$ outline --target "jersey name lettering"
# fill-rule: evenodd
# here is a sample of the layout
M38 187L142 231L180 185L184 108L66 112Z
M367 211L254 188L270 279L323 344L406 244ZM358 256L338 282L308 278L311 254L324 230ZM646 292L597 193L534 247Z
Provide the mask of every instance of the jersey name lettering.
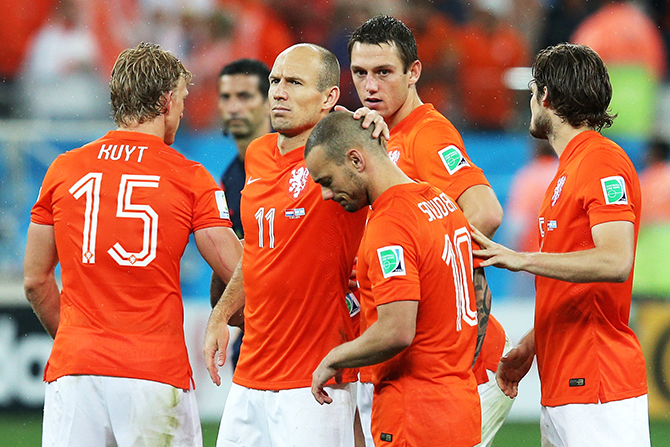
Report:
M428 216L430 222L436 219L441 219L447 216L451 212L455 211L457 207L446 194L443 193L438 196L428 201L421 202L417 204L420 210Z
M144 150L148 149L148 146L141 146L119 145L115 144L111 145L102 144L97 158L107 160L118 160L124 157L124 161L129 161L137 149L137 163L141 162L142 160Z

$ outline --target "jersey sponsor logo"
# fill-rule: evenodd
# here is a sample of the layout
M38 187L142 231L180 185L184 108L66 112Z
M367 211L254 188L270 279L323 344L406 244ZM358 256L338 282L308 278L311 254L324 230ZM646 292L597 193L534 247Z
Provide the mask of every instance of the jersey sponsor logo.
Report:
M403 246L388 246L377 249L377 252L384 279L394 276L405 276L406 274Z
M224 191L215 191L215 197L217 206L219 213L221 219L230 219L230 215Z
M361 309L360 304L358 300L354 294L350 290L345 297L345 301L351 318L352 317L359 313Z
M453 145L451 145L437 152L450 175L452 175L460 169L464 167L470 166L468 161L457 147Z
M285 217L292 219L296 219L305 216L305 209L303 208L296 208L294 209L287 209L284 211Z
M551 206L553 207L557 201L561 194L562 190L563 187L566 181L567 177L568 176L564 175L563 176L559 178L553 192Z
M252 176L250 176L246 183L246 185L249 185L257 181L261 180L261 178L260 177L256 178L252 178Z
M393 148L388 151L388 155L391 160L395 164L397 165L401 155L401 151L398 149Z
M601 183L605 200L605 204L628 204L628 202L625 182L622 176L612 176L610 177L602 178Z
M288 182L288 196L294 199L298 199L301 195L303 191L307 190L307 183L309 176L309 172L307 168L303 166L292 170Z

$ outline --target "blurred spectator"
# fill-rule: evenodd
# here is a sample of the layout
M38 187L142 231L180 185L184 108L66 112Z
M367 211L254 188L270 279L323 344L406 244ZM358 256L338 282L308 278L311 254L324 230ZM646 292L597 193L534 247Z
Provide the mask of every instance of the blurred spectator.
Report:
M665 46L666 66L670 61L670 2L667 0L651 0L649 3L651 16L661 33L662 34ZM666 79L668 78L668 74L666 71Z
M90 28L86 26L82 0L61 0L50 18L38 33L30 49L24 73L24 82L21 96L24 101L24 113L29 117L35 118L78 119L104 118L109 115L109 102L106 84L98 73L100 48Z
M594 2L585 2L582 0L555 0L546 6L545 21L546 25L543 31L543 36L540 43L539 49L565 42L569 42L571 37L577 28L588 15L595 10Z
M585 20L577 29L571 39L572 42L588 45L596 51L607 65L613 89L613 96L610 106L613 113L619 114L618 118L606 133L642 137L651 133L656 111L656 101L659 84L665 76L667 68L665 50L662 36L656 25L638 3L631 1L623 2L606 0L601 8Z
M517 110L514 92L504 85L503 76L509 68L529 65L529 49L521 34L510 25L506 18L510 11L511 5L510 0L477 0L474 4L473 18L463 29L460 41L460 59L461 69L459 75L461 94L462 111L467 125L480 129L493 130L505 129L515 125L517 120Z
M512 180L506 205L504 227L505 243L511 248L517 251L528 252L539 252L539 234L538 217L541 204L548 186L557 173L558 160L555 153L546 140L537 140L534 144L534 151L533 158L515 174ZM534 297L534 276L525 272L520 272L511 283L510 295L522 297Z
M250 58L260 60L268 65L273 63L278 54L293 43L291 35L283 22L260 0L220 0L220 4L206 14L195 14L190 17L190 22L187 28L192 37L191 48L188 64L194 76L192 85L189 89L189 106L186 116L187 125L195 129L207 129L215 127L218 123L217 114L217 98L211 93L217 91L217 81L220 68L228 63L241 58Z
M313 0L309 1L299 0L267 0L268 5L273 11L276 17L281 20L286 24L292 35L293 43L301 42L314 43L320 45L324 45L328 39L329 33L329 29L334 26L342 26L338 22L333 20L336 5L334 1L326 0Z
M670 147L668 142L658 139L652 141L648 144L646 156L646 167L640 174L640 182L643 199L642 226L658 223L670 223L670 162L668 159L670 152Z
M0 2L0 42L3 42L0 46L0 118L11 117L14 113L17 99L16 84L17 79L34 35L41 27L51 12L56 0L30 0L21 2L20 7L14 2L6 1Z
M670 162L668 158L670 149L667 141L659 140L651 140L647 147L646 159L647 167L639 174L642 197L641 227L639 232L634 277L634 294L639 297L649 297L670 299L670 276L669 272L670 258Z
M412 2L411 7L406 7L398 17L413 31L422 65L421 81L417 86L417 92L423 102L432 103L437 110L457 120L458 115L454 97L458 94L454 90L458 60L457 42L459 29L458 25L443 14L436 10L431 0L420 0Z

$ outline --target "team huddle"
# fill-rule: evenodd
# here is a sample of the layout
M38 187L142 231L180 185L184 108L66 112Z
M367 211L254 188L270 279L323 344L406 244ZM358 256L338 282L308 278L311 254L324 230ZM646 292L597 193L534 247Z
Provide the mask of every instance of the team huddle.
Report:
M26 297L55 343L45 371L46 390L43 430L43 446L203 445L184 337L179 263L190 234L212 269L212 310L202 349L211 379L218 384L229 341L228 325L242 327L244 336L219 430L217 446L490 446L509 412L520 382L536 358L542 387L542 446L650 446L646 370L639 342L629 326L634 256L642 202L637 174L624 150L598 132L614 120L608 109L612 94L607 70L598 55L585 45L562 44L540 51L533 64L530 134L547 140L559 157L558 171L548 189L539 214L540 252L520 254L490 240L503 219L502 209L482 170L470 158L454 124L416 94L422 68L413 34L400 20L382 15L367 20L350 37L348 48L352 78L363 107L353 112L335 109L340 96L340 64L333 53L315 44L297 44L280 53L269 72L248 61L224 68L218 83L223 124L236 141L239 155L224 176L225 194L202 165L188 160L172 148L192 74L170 53L148 43L122 52L109 81L116 130L93 142L59 156L49 168L31 215L24 269ZM483 270L489 266L536 274L535 325L514 348L491 311L492 296ZM231 172L242 195L225 201L239 193L226 184ZM61 263L62 290L56 283L54 269Z

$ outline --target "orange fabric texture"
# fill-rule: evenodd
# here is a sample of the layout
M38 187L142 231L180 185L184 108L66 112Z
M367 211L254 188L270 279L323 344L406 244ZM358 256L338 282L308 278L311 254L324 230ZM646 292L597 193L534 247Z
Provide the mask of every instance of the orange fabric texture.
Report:
M640 396L647 392L645 362L639 342L629 325L633 272L624 283L571 283L536 276L535 344L542 391L542 406L557 406L566 404L607 402ZM558 171L545 196L540 212L540 237L541 251L547 253L565 253L594 248L591 232L592 227L604 222L629 221L634 223L636 241L640 222L641 195L638 177L630 160L623 150L612 141L593 131L586 131L573 138L560 156Z
M435 110L431 104L424 104L416 109L392 129L388 149L389 155L403 171L411 178L427 182L445 192L451 197L457 200L463 192L472 186L479 185L490 186L482 170L473 163L467 155L461 135L448 119ZM498 363L503 351L505 342L505 333L499 322L490 316L487 332L482 350L474 367L479 384L489 381L485 369L496 371Z
M309 176L303 157L303 147L281 155L277 147L278 134L270 134L253 141L248 148L245 159L247 182L242 192L241 213L245 236L243 271L245 295L245 336L233 381L245 387L267 390L287 389L311 386L312 374L320 362L333 347L355 338L354 328L345 300L349 277L365 225L367 209L348 214L338 203L322 200L320 187ZM357 381L357 370L348 370L343 377L344 382Z
M127 131L111 131L100 139L59 156L51 165L45 177L38 201L33 207L31 221L37 224L54 226L63 284L61 295L59 328L45 372L45 380L49 382L65 375L84 374L136 378L166 383L182 389L190 389L192 378L183 332L183 309L179 280L180 260L192 231L215 226L231 226L222 192L202 165L188 160L155 136Z
M361 255L357 263L363 311L371 326L377 319L377 306L396 301L412 300L418 302L415 338L410 346L388 361L372 366L374 389L372 416L372 432L375 440L383 439L382 434L393 435L390 445L453 446L472 446L480 441L481 413L476 381L471 369L477 333L477 318L472 277L472 260L469 224L456 204L445 194L426 183L393 186L375 200L361 245Z

